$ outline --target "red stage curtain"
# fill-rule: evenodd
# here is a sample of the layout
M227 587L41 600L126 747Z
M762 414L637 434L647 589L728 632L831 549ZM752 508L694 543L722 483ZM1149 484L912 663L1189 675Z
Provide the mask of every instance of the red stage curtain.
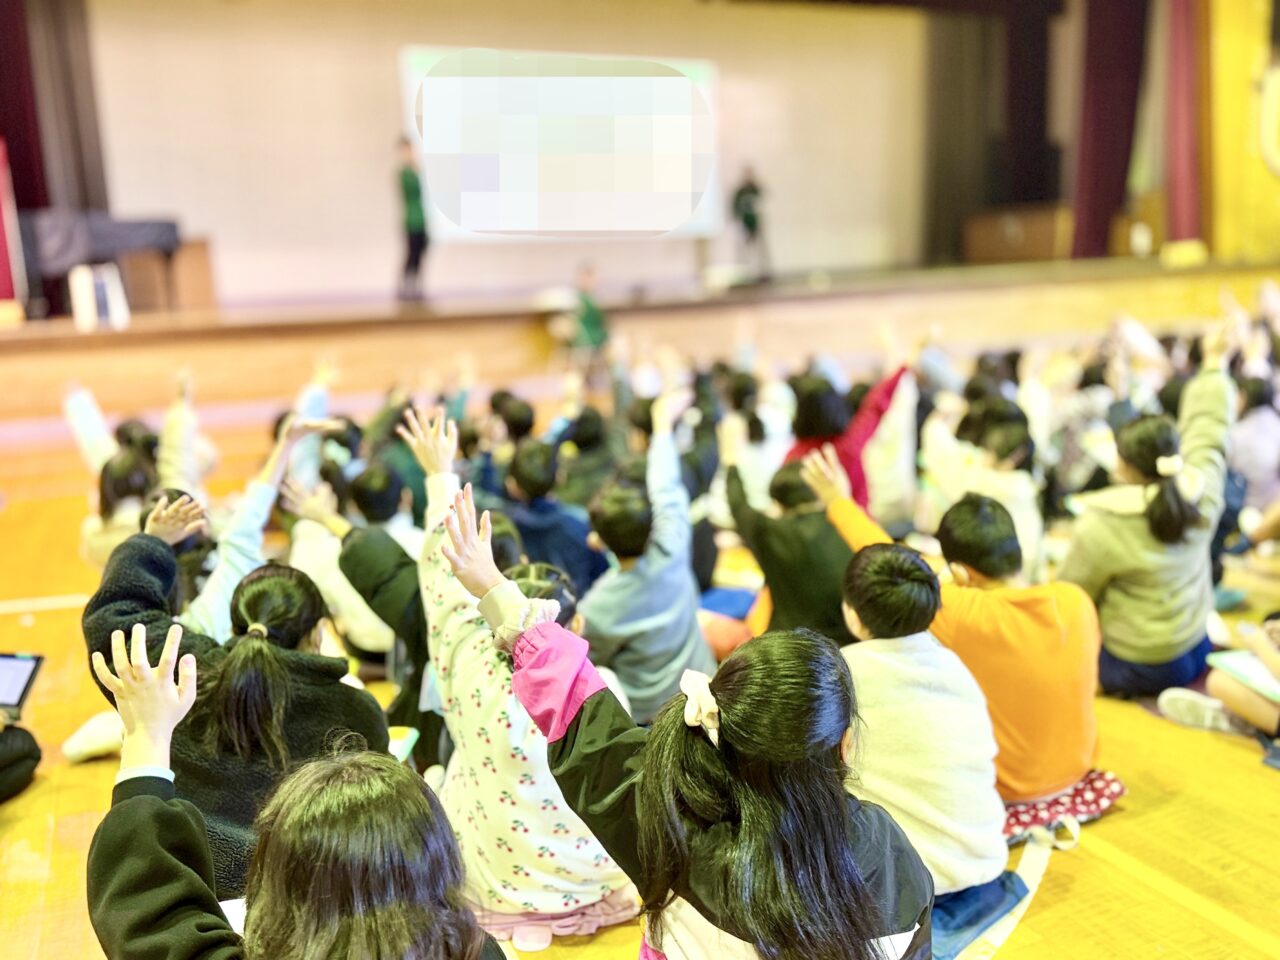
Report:
M1146 41L1148 0L1089 0L1086 15L1084 86L1074 203L1075 229L1073 256L1077 258L1098 257L1107 255L1110 223L1124 205Z
M1170 0L1170 50L1166 156L1168 211L1168 238L1173 241L1202 238L1199 147L1199 45L1197 39L1197 13L1195 0Z
M7 141L16 203L20 209L40 208L48 205L48 198L29 49L25 5L24 0L0 0L0 136Z

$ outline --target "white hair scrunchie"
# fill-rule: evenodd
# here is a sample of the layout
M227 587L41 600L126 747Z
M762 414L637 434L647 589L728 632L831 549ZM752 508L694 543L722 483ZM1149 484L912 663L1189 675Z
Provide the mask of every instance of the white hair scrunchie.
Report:
M700 726L713 745L718 749L719 745L719 724L720 720L718 704L710 689L711 677L698 671L687 670L681 675L680 690L686 697L684 716L685 723L691 727Z
M1155 464L1158 476L1165 478L1175 477L1182 472L1184 465L1183 459L1180 455L1176 454L1171 456L1165 456L1157 457Z

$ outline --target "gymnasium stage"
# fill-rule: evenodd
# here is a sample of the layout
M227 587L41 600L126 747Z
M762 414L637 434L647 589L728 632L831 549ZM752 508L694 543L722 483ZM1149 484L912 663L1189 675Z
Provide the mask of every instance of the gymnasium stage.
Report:
M316 356L333 355L343 369L342 393L380 392L395 381L414 382L426 367L446 376L464 351L475 356L481 381L523 383L557 371L556 346L547 331L547 315L530 300L487 303L445 300L425 306L329 305L136 316L129 330L77 335L68 319L37 322L0 333L0 421L58 418L62 392L70 381L91 388L109 413L157 409L168 403L174 370L189 367L206 402L267 401L291 395L304 381ZM702 361L730 356L744 322L752 328L762 355L791 365L814 353L816 347L856 367L871 365L882 325L907 342L936 326L946 343L962 354L1015 341L1073 342L1104 330L1113 316L1125 311L1159 329L1179 327L1216 314L1224 287L1250 305L1263 279L1280 279L1280 268L1211 267L1169 272L1150 261L1108 260L798 277L766 286L734 289L715 296L668 297L650 302L614 302L602 297L615 328L627 334L637 350L666 343Z

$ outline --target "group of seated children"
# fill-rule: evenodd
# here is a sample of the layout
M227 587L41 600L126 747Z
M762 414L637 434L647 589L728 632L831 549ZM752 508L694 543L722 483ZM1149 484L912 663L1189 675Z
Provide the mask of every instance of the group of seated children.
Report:
M324 956L499 958L499 939L526 951L642 916L647 960L930 958L934 904L1001 877L1009 845L1038 809L1088 819L1123 791L1098 763L1094 694L1157 696L1175 719L1217 729L1245 722L1279 735L1280 708L1232 675L1210 673L1209 695L1176 690L1204 674L1236 405L1232 364L1247 336L1234 321L1211 328L1190 351L1142 352L1131 330L1108 337L1100 362L1125 376L1087 374L1099 357L985 358L967 385L936 346L887 364L887 376L863 387L832 383L816 362L790 382L720 364L704 374L665 370L657 397L631 399L629 370L619 367L612 416L585 403L579 381L555 426L539 435L532 406L502 391L476 419L466 417L468 385L417 408L399 394L364 428L329 417L326 376L316 379L275 427L272 455L229 512L210 505L189 388L184 388L156 444L109 431L88 397L73 403L102 480L101 511L84 538L104 571L82 621L93 672L124 728L119 778L88 858L90 916L107 956L310 958ZM744 627L700 608L717 550L733 541L753 555L764 582ZM348 669L385 670L400 692L386 713ZM418 728L417 772L389 756L389 723ZM290 538L289 565L264 560L264 529L273 517ZM1072 362L1089 403L1053 403ZM1159 387L1183 376L1177 423L1160 410ZM1257 658L1280 677L1272 628L1256 633ZM937 539L934 559L899 542L913 527ZM1071 541L1060 548L1047 532L1065 513Z

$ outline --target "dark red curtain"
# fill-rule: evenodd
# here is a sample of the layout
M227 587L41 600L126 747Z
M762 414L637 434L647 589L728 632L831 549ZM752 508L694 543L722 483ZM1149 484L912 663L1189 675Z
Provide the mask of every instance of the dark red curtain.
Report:
M48 199L30 57L24 0L0 0L0 135L7 143L16 204L21 209L45 207Z
M1145 49L1148 0L1088 0L1086 15L1084 85L1074 202L1075 230L1073 256L1079 258L1106 256L1111 220L1124 206Z
M1199 75L1196 0L1170 0L1170 50L1166 155L1168 214L1168 238L1173 241L1202 238L1201 187L1199 152Z

